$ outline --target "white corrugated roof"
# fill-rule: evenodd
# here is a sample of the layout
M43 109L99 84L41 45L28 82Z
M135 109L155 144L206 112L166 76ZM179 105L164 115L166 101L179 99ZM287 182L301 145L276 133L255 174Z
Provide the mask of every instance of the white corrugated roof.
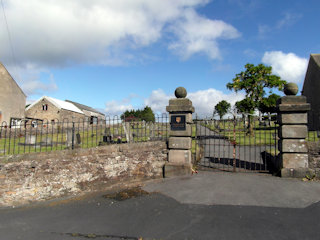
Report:
M76 112L83 114L84 114L80 109L73 104L62 100L57 99L50 97L46 97L48 100L59 107L59 108L71 111Z
M44 96L29 106L26 110L27 110L39 102L43 99L46 99L56 106L57 108L62 109L63 109L75 112L82 114L84 114L80 109L73 104L65 101L61 100L46 96Z

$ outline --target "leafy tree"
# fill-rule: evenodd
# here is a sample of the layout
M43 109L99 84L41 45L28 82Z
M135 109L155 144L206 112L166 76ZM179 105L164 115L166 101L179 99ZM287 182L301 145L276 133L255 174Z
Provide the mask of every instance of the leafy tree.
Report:
M231 106L227 101L223 100L221 101L217 104L215 106L215 110L214 112L218 114L221 120L226 113L227 113Z
M238 113L245 114L253 114L254 110L253 106L254 106L253 100L252 102L249 98L245 98L245 99L236 102L235 105Z
M143 109L141 119L147 122L155 122L155 116L152 110L149 106L147 106Z
M245 66L246 70L240 73L236 74L236 76L231 82L227 84L227 88L236 92L244 90L246 94L245 102L242 102L241 107L244 107L246 113L253 113L255 109L257 109L261 103L263 98L266 95L265 88L269 88L271 94L272 88L276 88L279 90L283 90L286 81L283 80L278 76L272 74L272 66L265 66L264 64L260 64L256 66L252 64L246 64ZM249 133L253 134L251 123L251 117L249 114L249 123L248 125Z
M259 105L258 109L263 113L271 113L269 114L276 112L276 103L280 96L276 94L272 94L267 97L262 99Z
M271 93L271 88L278 88L278 90L283 90L286 81L280 79L280 77L272 74L272 66L265 66L264 64L260 64L256 66L252 64L245 64L246 71L236 74L236 77L232 80L233 82L227 84L227 88L236 92L243 90L246 92L246 98L248 98L254 103L252 107L257 108L262 99L266 95L265 88L269 88Z
M148 106L146 106L143 110L137 109L139 110L127 110L121 115L121 119L126 119L126 121L136 121L143 120L147 122L153 122L155 121L155 117L153 112L151 108Z
M268 115L268 124L270 127L271 119L271 114L276 112L276 105L277 101L280 97L280 96L276 94L272 94L267 97L268 98L263 98L261 102L258 107L261 112L263 113L267 113Z

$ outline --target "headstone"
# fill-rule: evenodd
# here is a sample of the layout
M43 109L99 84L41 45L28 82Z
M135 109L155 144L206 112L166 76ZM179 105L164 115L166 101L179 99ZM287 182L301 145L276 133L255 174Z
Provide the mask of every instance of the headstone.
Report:
M52 139L49 137L45 137L44 139L43 137L41 144L44 145L52 145Z
M25 144L35 144L36 142L36 137L37 136L33 135L26 134L25 139Z
M78 147L78 146L81 142L81 138L79 133L76 134L74 130L72 128L68 128L67 130L66 137L66 146L69 148L74 147Z

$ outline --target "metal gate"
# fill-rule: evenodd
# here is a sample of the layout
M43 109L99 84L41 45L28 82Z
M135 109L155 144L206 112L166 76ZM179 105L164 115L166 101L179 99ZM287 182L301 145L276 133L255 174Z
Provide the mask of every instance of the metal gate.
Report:
M241 117L236 119L221 120L209 119L195 119L193 133L193 146L194 160L198 168L216 170L238 172L246 171L247 172L269 172L274 173L280 168L279 163L277 145L278 127L276 121L267 120L263 121L253 118L248 121Z

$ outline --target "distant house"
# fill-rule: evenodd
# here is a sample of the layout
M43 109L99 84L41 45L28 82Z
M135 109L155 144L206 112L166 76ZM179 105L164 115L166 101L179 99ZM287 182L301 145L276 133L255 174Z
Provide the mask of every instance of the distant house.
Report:
M308 115L308 119L309 123L308 126L310 130L319 130L320 128L320 99L319 95L320 91L320 54L311 54L310 57L306 75L305 78L303 87L302 94L303 95L307 97L307 102L311 104L311 110Z
M99 119L100 120L105 120L105 115L102 113L88 106L75 102L68 100L65 101L73 104L82 111L85 115L87 120L90 121L91 125L93 123L97 123Z
M85 114L78 108L74 104L61 100L50 97L44 96L26 108L26 118L36 120L53 122L60 121L58 122L67 121L78 121L81 119L85 120Z
M13 126L18 125L21 120L25 118L26 96L22 90L16 82L9 73L2 63L0 63L0 124L5 121L7 125Z
M46 96L44 96L26 108L26 118L35 121L61 122L72 122L70 121L79 122L84 122L88 124L97 124L99 120L105 120L104 114L92 108L85 105L67 100L65 101Z

